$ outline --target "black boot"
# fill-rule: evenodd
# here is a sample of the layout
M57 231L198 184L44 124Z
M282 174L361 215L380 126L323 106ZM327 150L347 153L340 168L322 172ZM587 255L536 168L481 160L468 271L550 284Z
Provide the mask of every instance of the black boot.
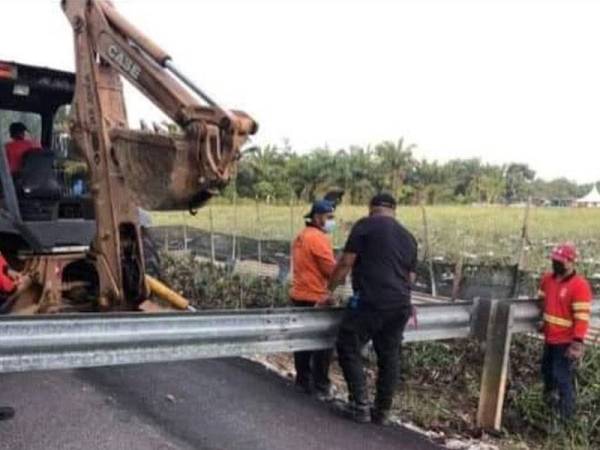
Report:
M374 424L386 426L391 424L390 411L388 410L384 410L376 408L371 408L371 420Z
M312 385L310 381L311 380L304 380L296 379L295 384L295 388L298 392L309 395L313 393Z
M347 403L346 402L340 403L335 404L335 408L337 412L341 415L346 418L354 421L358 423L369 423L371 419L369 407L366 405L359 405L352 401Z
M13 418L15 414L15 412L14 408L6 406L0 406L0 421L3 420L8 420Z
M334 401L335 397L333 387L334 386L330 385L325 388L316 388L315 391L315 395L318 400L324 402L328 403Z

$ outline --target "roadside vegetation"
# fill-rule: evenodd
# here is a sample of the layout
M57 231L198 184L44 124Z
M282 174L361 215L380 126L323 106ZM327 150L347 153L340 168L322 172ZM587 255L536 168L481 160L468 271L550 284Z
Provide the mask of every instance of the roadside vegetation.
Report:
M511 362L504 417L504 429L500 435L484 438L504 449L582 450L600 448L600 348L588 346L588 353L580 366L577 379L578 387L578 411L577 422L552 434L548 434L550 414L542 398L542 388L539 371L542 343L537 337L518 335L513 338L510 358ZM406 344L404 348L402 378L402 385L395 404L397 414L402 420L411 422L423 428L452 436L456 434L469 438L480 438L484 435L476 426L475 416L477 409L482 362L483 357L477 342L470 340L449 341ZM286 286L271 278L234 275L225 267L217 267L195 260L189 256L164 255L164 277L169 284L189 298L201 309L234 309L289 306ZM284 374L293 368L290 355L279 355L278 360ZM343 382L340 373L334 373L333 377L343 390ZM371 365L369 379L372 383L375 366Z
M509 377L504 409L503 432L490 439L503 449L531 448L549 450L579 450L600 448L600 347L588 346L587 355L579 366L577 379L578 399L578 413L575 421L552 432L551 414L543 399L539 365L541 359L542 341L535 337L519 335L513 337L510 357ZM466 436L480 438L483 432L475 427L476 414L479 397L479 384L483 357L475 341L455 341L447 342L417 343L406 345L404 355L404 384L396 404L400 416L426 429L447 433L458 432Z

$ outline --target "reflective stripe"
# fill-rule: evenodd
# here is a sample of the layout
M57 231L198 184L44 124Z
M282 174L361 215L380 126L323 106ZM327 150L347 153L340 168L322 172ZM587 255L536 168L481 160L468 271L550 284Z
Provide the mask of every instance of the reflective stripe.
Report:
M551 324L560 326L565 327L571 327L574 323L570 320L555 316L548 314L544 314L544 321L545 321Z
M571 306L572 306L573 311L589 311L591 308L591 303L589 302L573 302Z
M574 316L575 319L585 321L589 321L590 319L590 314L588 313L575 313Z

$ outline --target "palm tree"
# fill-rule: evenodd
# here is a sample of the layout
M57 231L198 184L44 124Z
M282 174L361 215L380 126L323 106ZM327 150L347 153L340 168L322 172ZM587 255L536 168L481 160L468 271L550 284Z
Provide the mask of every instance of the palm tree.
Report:
M413 143L405 146L403 137L396 144L389 141L383 142L375 147L375 153L379 161L380 171L385 180L385 187L391 191L392 195L398 199L402 196L402 189L404 182L407 173L415 163L412 152L416 147Z

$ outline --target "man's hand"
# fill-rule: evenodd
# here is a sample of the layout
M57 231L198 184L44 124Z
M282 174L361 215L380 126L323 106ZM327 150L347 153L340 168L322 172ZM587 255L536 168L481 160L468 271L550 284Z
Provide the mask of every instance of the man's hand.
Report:
M317 307L327 307L336 306L337 304L337 299L335 298L333 293L329 291L326 297L321 301L317 303Z
M329 282L328 289L331 296L333 292L338 286L342 284L352 269L353 266L356 259L356 254L344 252L337 263Z
M565 356L570 359L574 360L578 360L582 358L584 354L584 343L582 342L577 341L573 341L569 346L567 349L566 354Z
M541 320L540 319L537 323L537 328L538 332L543 334L545 329L545 321Z
M32 281L30 275L25 274L17 272L16 273L16 274L13 278L16 288L16 292L21 292L26 289L30 286Z
M7 273L9 277L15 281L18 281L21 277L21 273L17 271L10 269L8 269Z

